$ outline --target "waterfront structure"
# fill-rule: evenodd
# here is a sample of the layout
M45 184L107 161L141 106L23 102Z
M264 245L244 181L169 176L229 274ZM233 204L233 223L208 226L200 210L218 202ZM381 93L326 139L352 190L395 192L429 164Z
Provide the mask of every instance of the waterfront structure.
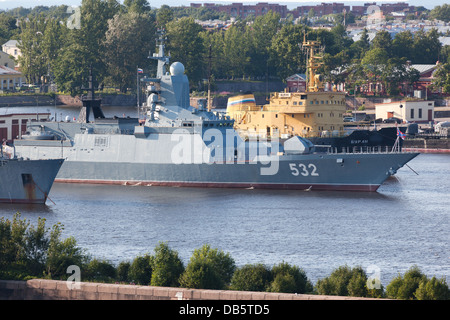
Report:
M0 66L0 90L11 90L15 89L16 86L22 86L23 81L22 77L22 73L14 69L1 65Z
M15 113L11 114L0 115L0 141L6 140L11 141L14 139L20 138L22 133L26 131L27 122L31 120L48 119L51 113L23 113L21 114Z
M434 121L434 101L410 101L405 100L393 102L380 104L375 105L376 118L385 120L391 118L396 118L400 119L404 123L429 123L430 121Z

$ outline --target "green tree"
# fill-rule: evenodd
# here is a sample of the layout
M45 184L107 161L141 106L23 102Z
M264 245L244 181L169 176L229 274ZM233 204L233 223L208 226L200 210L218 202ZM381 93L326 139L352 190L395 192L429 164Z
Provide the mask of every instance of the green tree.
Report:
M47 256L45 274L52 279L65 279L68 277L67 268L72 265L76 265L82 269L89 261L89 257L85 254L84 250L78 247L75 239L72 236L63 240L61 238L63 228L61 224L58 223L53 226L51 231Z
M145 255L134 258L129 268L128 278L129 280L141 285L149 285L151 281L152 275L152 257L146 253Z
M435 277L433 277L429 280L422 280L419 285L419 286L413 295L419 300L450 300L450 291L445 279L444 278L438 279Z
M316 291L319 295L355 296L362 297L382 297L383 288L377 289L368 289L367 284L367 275L361 267L357 267L351 268L347 266L341 266L333 271L330 276L323 279L318 280L315 287Z
M305 56L301 49L300 44L303 40L303 34L305 31L304 27L300 25L286 24L280 30L273 38L272 40L270 52L271 56L270 60L270 64L274 66L278 77L283 80L295 73L305 73L306 71Z
M350 50L351 50L353 54L352 55L354 58L361 59L364 55L370 48L369 34L367 29L365 27L361 33L360 39L351 44Z
M376 48L383 49L390 58L392 51L392 39L390 34L388 31L382 30L383 31L378 31L372 41L372 48Z
M134 12L132 13L143 14L148 13L152 10L151 9L150 5L147 0L124 0L124 4L128 12Z
M183 264L176 251L171 250L166 243L160 243L155 249L155 253L152 260L152 267L151 286L156 286L179 287L179 279L184 270Z
M120 6L116 0L83 0L81 7L81 14L80 29L74 28L68 34L66 40L67 41L57 59L54 70L55 77L58 87L61 91L67 91L74 95L81 93L83 86L87 87L87 81L91 67L97 81L102 83L107 74L107 65L105 55L105 35L108 28L108 20L114 17L115 14L119 12ZM96 87L98 83L93 83Z
M389 56L386 50L378 47L370 50L366 52L366 53L361 61L362 70L367 80L375 83L382 80L383 75L387 74L385 72L387 64L388 64Z
M193 18L181 18L181 19L167 23L167 35L168 41L167 48L171 55L172 62L179 61L185 66L186 73L192 85L195 84L202 79L203 71L203 59L205 50L202 38L199 34L202 32L202 27L195 22Z
M83 276L82 280L87 281L97 282L110 283L114 282L117 278L117 271L113 264L109 262L104 260L93 259L82 269L82 276Z
M210 289L225 289L230 283L233 274L235 270L235 263L229 254L217 249L212 249L209 245L205 245L201 248L194 251L186 268L180 279L180 285L187 288Z
M155 30L153 18L148 15L132 12L115 15L108 23L108 29L106 33L104 44L105 48L105 56L107 63L109 77L112 83L118 86L122 92L126 93L128 88L136 88L136 78L137 66L142 67L148 64L147 56L150 51L154 51L155 39Z
M447 22L449 22L450 20L450 5L448 4L444 4L441 6L437 6L432 9L429 14L430 18L440 20Z
M271 271L265 265L261 264L248 264L239 268L235 271L231 280L231 290L250 291L266 291L272 279Z
M26 76L28 83L37 84L41 84L43 76L47 73L46 62L43 53L43 46L42 44L45 27L45 20L43 16L39 16L27 21L22 21L20 24L20 42L18 46L23 54L18 59L21 66L21 70Z
M246 45L249 46L249 52L248 54L250 58L249 73L255 76L264 76L267 78L269 75L274 74L274 67L269 63L270 51L273 37L276 35L280 28L280 15L277 13L271 10L263 16L256 17L252 25L246 28Z
M233 25L228 29L224 35L223 44L223 55L222 61L224 69L223 70L223 74L227 76L236 77L243 76L250 68L250 50L246 36L246 35L239 26ZM266 65L265 63L262 67L265 69Z
M73 265L77 265L81 268L85 265L88 259L83 250L77 247L75 240L72 237L61 241L62 224L56 224L50 229L45 227L45 219L39 218L36 226L31 225L29 221L20 218L20 214L15 214L12 220L0 218L0 278L5 279L26 279L29 277L39 277L45 275L54 279L58 279L67 277L66 271L68 266Z
M173 9L167 5L163 5L157 10L156 17L156 22L159 28L160 27L165 28L167 24L168 23L173 20L174 16Z
M415 293L419 286L422 281L426 280L426 277L417 266L413 266L405 273L403 277L399 275L395 278L387 285L386 289L386 293L388 298L407 300L411 300L415 299Z
M274 292L297 293L305 293L313 291L313 286L307 278L306 274L303 270L296 266L292 266L285 262L280 263L280 264L273 266L272 271L271 269L273 279L274 279L270 286L270 291Z
M426 32L422 29L415 32L414 37L414 44L413 57L410 59L416 64L435 64L439 59L439 55L441 51L442 46L439 40L439 34L435 28L434 28Z
M128 276L131 265L132 264L128 261L123 261L119 263L117 267L117 277L119 282L128 282L130 281Z
M414 38L412 32L409 30L401 32L400 32L395 35L395 37L392 42L392 55L399 58L405 57L409 60L411 60L413 56L414 44Z
M438 88L442 88L442 92L447 94L450 93L450 62L440 64L434 74L433 79L433 86Z

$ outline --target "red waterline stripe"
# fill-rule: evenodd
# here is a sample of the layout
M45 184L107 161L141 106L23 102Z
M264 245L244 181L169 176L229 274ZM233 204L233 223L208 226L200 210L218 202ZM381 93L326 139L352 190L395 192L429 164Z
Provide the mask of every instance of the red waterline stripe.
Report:
M368 191L373 192L377 190L380 185L355 185L351 184L347 185L341 184L342 185L322 184L291 184L247 183L221 183L199 182L169 182L147 181L134 181L100 180L90 180L68 179L56 179L55 182L60 183L98 184L136 186L158 186L181 187L191 187L214 188L244 188L290 190L311 190L334 191Z

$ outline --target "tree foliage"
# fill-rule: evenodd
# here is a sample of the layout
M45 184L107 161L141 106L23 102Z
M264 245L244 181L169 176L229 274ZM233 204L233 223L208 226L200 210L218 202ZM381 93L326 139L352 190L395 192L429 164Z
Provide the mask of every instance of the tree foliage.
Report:
M181 286L189 288L208 289L225 289L230 284L235 268L235 263L229 254L217 249L213 249L208 245L204 245L199 249L195 249L186 268L180 279Z
M133 11L132 12L116 14L112 19L108 20L108 29L104 40L105 50L105 58L109 77L112 83L120 88L121 92L127 92L127 88L136 87L136 80L135 78L138 67L142 67L148 64L147 57L150 51L154 51L155 41L155 30L153 17L145 14L141 14Z

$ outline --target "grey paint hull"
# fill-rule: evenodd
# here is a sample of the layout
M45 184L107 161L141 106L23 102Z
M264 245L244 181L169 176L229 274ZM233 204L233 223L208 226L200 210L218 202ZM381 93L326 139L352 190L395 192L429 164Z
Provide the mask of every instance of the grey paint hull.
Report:
M63 162L63 159L49 160L31 160L10 159L6 160L1 160L0 169L0 203L45 203L47 199L55 178Z
M261 169L270 167L261 163L205 164L166 164L144 163L115 163L72 161L66 161L57 177L57 182L135 185L210 187L239 188L250 188L328 190L375 191L382 183L405 163L413 158L418 154L399 153L390 155L382 154L361 155L355 154L342 154L306 155L302 157L293 157L281 160L277 163L278 169L275 174L261 174ZM370 169L378 166L377 170Z

